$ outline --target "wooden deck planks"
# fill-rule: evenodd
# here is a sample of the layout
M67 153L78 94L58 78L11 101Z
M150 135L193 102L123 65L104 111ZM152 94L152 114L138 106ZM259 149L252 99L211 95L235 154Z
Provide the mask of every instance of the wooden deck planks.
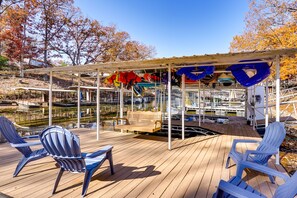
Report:
M162 195L164 197L171 197L176 194L175 192L182 183L185 178L185 176L189 174L191 168L198 159L199 161L199 156L204 147L208 140L209 142L210 140L210 138L206 138L198 141L201 141L200 144L195 144L198 146L193 146L194 152L188 160L183 160L184 166L175 177L168 186Z
M207 125L207 127L213 130L221 130L225 135L207 137L203 136L188 138L185 140L173 140L173 148L170 152L167 149L166 137L156 137L126 133L115 132L106 130L101 133L100 141L96 141L96 135L94 130L78 129L73 131L79 135L81 143L81 150L84 152L92 152L97 150L102 146L109 144L114 145L113 154L115 169L115 175L111 175L107 161L95 174L89 186L87 197L211 197L215 191L220 179L228 180L231 176L235 175L236 170L236 166L232 166L228 169L224 169L228 153L231 147L233 139L251 139L258 138L257 133L251 130L251 127L237 122L238 125ZM13 171L21 155L7 144L0 144L0 192L11 197L40 197L44 196L49 197L51 194L58 170L55 166L55 162L49 157L28 164L22 171L18 177L12 178ZM65 173L62 178L58 187L58 192L52 197L79 197L82 189L83 174L75 174ZM249 184L257 188L263 193L271 197L277 186L270 183L268 177L251 171L244 172L244 177ZM253 145L246 144L238 145L238 150L254 149ZM270 162L270 166L284 172L283 168ZM284 182L280 179L276 179L278 185Z

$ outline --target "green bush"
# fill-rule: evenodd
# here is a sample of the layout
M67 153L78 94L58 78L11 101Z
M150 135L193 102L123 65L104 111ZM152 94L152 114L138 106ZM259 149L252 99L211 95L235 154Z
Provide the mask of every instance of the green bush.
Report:
M8 62L10 60L6 57L0 55L0 68L1 68L8 65Z

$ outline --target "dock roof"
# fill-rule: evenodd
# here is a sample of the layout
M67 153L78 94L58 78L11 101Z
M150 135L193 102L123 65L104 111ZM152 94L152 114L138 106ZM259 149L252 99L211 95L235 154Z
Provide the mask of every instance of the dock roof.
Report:
M206 65L213 65L216 67L216 71L225 70L229 65L239 63L243 63L242 60L248 61L255 60L262 60L259 62L271 62L278 56L295 56L297 53L297 48L291 48L289 49L280 49L260 51L240 52L236 53L214 54L197 55L189 56L178 57L164 58L160 58L145 60L124 61L118 62L114 62L100 63L84 65L61 67L46 68L38 69L31 69L25 70L25 72L32 73L38 73L59 72L70 72L74 73L79 72L92 72L96 71L105 72L124 71L131 70L154 69L163 69L167 68L170 64L172 68L177 67L195 66Z

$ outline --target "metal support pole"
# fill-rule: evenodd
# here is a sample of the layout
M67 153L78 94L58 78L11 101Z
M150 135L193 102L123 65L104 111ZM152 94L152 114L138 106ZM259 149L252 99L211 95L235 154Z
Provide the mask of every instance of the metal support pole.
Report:
M215 100L215 96L214 98L215 94L215 90L213 90L212 99L213 97L213 105L214 111L213 111L215 115L215 106L216 108Z
M185 74L183 74L182 77L182 140L186 139L185 138Z
M49 92L49 126L53 125L52 124L52 95L53 97L52 92L53 94L52 90L53 78L53 73L54 72L50 71L50 77Z
M99 140L100 132L100 73L98 68L97 70L97 99L96 97L97 103L97 114L96 112L97 118L97 140Z
M280 122L280 58L278 54L276 57L276 121L279 122ZM276 164L280 164L279 151L278 152L276 156Z
M268 108L269 96L268 81L268 77L266 80L265 87L266 92L265 90L266 94L266 102L265 117L265 127L267 127L269 123L269 115Z
M201 92L200 91L201 87L201 83L199 79L199 88L198 93L199 97L198 100L199 114L199 126L201 126L201 103L200 105L201 99Z
M168 67L168 113L167 111L168 115L168 150L171 150L171 64L169 64Z
M162 75L161 69L159 73L160 78L160 82L159 80L160 86L160 107L161 115L163 115L163 87L161 81L161 73Z
M158 111L157 100L157 93L156 82L156 80L154 84L155 94L154 99L155 105L154 110L157 111ZM156 69L155 72L156 74Z
M121 83L120 94L120 118L123 118L123 110L124 106L123 101L123 83ZM121 120L121 124L123 124L123 120Z
M134 103L134 101L133 103L134 99L134 93L133 92L134 88L132 85L131 90L131 110L133 113Z
M161 85L160 87L160 107L161 115L163 112L163 89Z
M205 86L203 86L203 124L205 121Z
M78 81L77 96L77 128L80 128L80 119L81 115L79 114L81 114L81 110L80 108L81 104L81 100L80 95L81 97L80 91L81 93L80 87L81 81L80 77L81 79L81 75L82 74L78 73Z

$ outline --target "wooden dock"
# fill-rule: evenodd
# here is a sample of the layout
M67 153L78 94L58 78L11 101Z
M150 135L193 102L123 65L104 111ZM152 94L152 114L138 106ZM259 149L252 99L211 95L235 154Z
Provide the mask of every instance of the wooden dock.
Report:
M232 140L237 138L244 139L250 138L255 139L259 138L258 134L240 120L232 120L234 121L224 125L207 123L206 127L213 130L217 130L224 133L224 135L212 136L203 136L188 138L184 140L177 139L173 139L173 148L171 151L167 150L167 137L161 137L115 132L106 128L100 135L100 141L96 141L96 134L94 130L84 129L78 129L73 131L80 136L81 144L81 148L83 152L92 152L105 145L110 144L114 146L113 153L115 175L110 175L107 162L95 173L88 190L87 197L166 197L211 197L216 190L218 184L221 179L228 180L231 176L235 175L236 169L236 165L226 170L225 167L227 156L232 144ZM0 197L50 197L58 171L51 157L47 157L29 164L22 170L18 177L12 179L12 175L18 161L21 156L19 152L8 144L0 144ZM53 197L80 197L83 179L83 174L79 174L65 173L62 178L58 187L57 192ZM268 177L252 171L244 172L244 178L250 184L269 197L271 197L277 186L276 184L271 184ZM242 151L256 147L253 145L242 144L237 148ZM282 172L286 171L280 166L275 166L272 159L270 166ZM277 184L282 184L283 180L277 179Z

